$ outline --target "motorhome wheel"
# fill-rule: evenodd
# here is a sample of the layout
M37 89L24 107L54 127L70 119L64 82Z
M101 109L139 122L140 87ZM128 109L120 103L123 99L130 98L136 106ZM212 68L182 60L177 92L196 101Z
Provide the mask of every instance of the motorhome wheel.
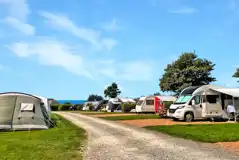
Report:
M189 122L193 121L194 117L193 113L191 112L187 112L184 117L184 121Z
M173 118L174 121L178 121L178 119L177 118Z

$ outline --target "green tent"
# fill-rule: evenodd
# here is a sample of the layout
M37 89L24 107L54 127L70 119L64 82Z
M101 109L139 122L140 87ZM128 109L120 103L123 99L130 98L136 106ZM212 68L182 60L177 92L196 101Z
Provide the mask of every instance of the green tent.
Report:
M49 114L47 110L47 108L41 98L28 94L24 93L14 92L9 92L5 93L0 93L0 130L21 130L48 129L50 125L50 119Z

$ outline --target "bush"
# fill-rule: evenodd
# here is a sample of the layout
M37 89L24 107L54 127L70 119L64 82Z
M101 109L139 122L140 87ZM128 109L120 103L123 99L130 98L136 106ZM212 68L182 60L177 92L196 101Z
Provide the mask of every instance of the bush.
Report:
M174 102L171 101L167 101L163 102L164 104L164 109L163 110L159 110L159 115L162 117L167 117L167 111L172 103Z
M59 105L58 110L63 110L61 111L68 110L69 110L72 105L70 104L62 104L64 105Z
M136 103L123 103L121 104L122 110L122 111L126 113L132 111L130 110L135 109L136 105Z
M54 104L50 106L52 111L58 111L59 104Z
M83 104L80 104L76 105L76 110L82 110L83 106Z
M174 102L172 101L164 101L166 102L162 102L164 103L164 107L166 110L169 109L170 105Z

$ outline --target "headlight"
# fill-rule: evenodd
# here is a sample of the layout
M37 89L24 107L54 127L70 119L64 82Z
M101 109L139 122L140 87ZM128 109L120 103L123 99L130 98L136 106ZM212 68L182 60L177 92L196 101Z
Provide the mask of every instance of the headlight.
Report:
M181 109L185 107L186 106L181 106L177 107L177 109Z

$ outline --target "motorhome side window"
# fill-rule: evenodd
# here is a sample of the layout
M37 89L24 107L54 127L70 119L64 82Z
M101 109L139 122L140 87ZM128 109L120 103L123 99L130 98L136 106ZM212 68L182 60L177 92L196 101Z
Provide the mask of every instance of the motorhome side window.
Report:
M154 100L146 100L146 105L154 105Z
M206 98L207 98L207 102L210 103L217 103L217 99L219 98L219 95L207 95Z

